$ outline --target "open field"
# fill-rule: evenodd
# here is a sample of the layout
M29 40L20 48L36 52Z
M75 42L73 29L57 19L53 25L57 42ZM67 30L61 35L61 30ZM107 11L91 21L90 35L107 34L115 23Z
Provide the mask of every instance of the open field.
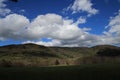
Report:
M53 67L55 66L51 67L0 67L0 80L120 80L120 64L91 64L93 65L88 65L72 66L61 66Z

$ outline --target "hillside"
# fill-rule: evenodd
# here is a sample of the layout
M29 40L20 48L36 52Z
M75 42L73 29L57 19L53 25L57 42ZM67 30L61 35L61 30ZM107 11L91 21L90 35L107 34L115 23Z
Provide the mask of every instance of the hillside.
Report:
M95 63L102 62L100 63L107 62L120 62L119 58L120 52L120 47L113 46L109 45L100 45L89 48L87 47L55 47L47 47L39 45L33 44L21 44L19 45L9 45L0 47L0 65L3 66L35 66L43 66L60 65L78 65L82 63L86 64L87 63Z

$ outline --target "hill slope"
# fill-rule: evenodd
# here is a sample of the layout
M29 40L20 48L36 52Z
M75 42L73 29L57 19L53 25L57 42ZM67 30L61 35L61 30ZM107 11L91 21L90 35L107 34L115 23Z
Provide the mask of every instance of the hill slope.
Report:
M39 45L31 44L22 44L20 45L9 45L0 47L0 65L3 66L12 66L10 65L19 66L40 66L57 65L78 65L82 63L94 63L95 61L98 62L104 62L103 57L109 61L111 62L112 61L108 58L114 57L119 57L120 53L120 47L113 46L109 45L103 45L95 46L90 48L86 47L74 47L70 48L66 47L47 47ZM116 58L118 59L120 58ZM116 60L118 61L120 60Z

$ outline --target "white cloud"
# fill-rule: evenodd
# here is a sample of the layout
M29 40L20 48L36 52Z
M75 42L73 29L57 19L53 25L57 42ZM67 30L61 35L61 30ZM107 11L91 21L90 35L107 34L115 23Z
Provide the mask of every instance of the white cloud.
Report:
M85 17L79 17L75 24L80 25L78 24L83 24L87 22Z
M107 38L106 42L108 42L112 44L120 44L120 10L119 10L116 16L110 18L110 21L107 27L105 28L109 28L109 30L104 32L106 38L105 39Z
M46 37L51 34L58 30L59 26L62 26L63 25L63 21L61 16L54 14L48 14L44 15L40 15L32 21L28 29L28 34L30 38L33 39L37 39L42 37ZM32 35L29 35L30 34L32 33Z
M0 40L10 39L14 39L18 40L23 39L26 41L22 43L34 43L47 46L54 46L67 47L71 47L88 46L92 46L102 44L119 44L120 42L120 10L116 16L111 18L109 23L108 26L110 28L108 31L104 32L106 34L102 35L97 35L89 33L88 31L92 29L90 28L82 28L78 27L78 24L85 23L86 21L86 19L82 17L81 16L78 20L78 22L73 22L73 20L71 19L65 19L61 16L56 14L51 13L43 15L41 15L37 16L34 20L30 22L29 19L22 15L14 14L10 14L4 18L1 18L0 21ZM45 42L41 40L43 38L49 38L53 40L51 41Z
M25 16L16 14L11 14L5 17L6 18L1 18L0 21L0 38L1 40L6 39L14 39L18 40L22 39L34 42L34 40L40 40L44 37L54 39L50 42L45 42L39 41L35 43L37 43L46 45L55 46L78 46L87 45L87 44L83 42L87 41L85 42L95 39L90 37L93 36L86 31L90 30L86 28L80 28L72 21L74 20L66 19L65 19L61 16L56 14L52 14L40 15L36 18L30 23L29 20Z
M35 40L39 40L44 37L50 38L58 40L64 40L64 41L77 39L79 37L82 35L82 36L87 34L87 32L83 29L79 28L74 22L73 24L73 20L67 19L67 20L65 19L61 16L56 14L52 14L40 15L36 18L30 23L29 21L30 20L25 17L26 16L15 14L11 14L5 17L6 18L1 18L0 21L0 38L3 39L1 38L10 39L8 38L13 39L18 39Z
M105 28L110 28L108 32L112 34L112 33L119 34L120 32L120 10L119 10L117 15L115 17L111 17L110 21L107 27Z
M54 38L55 39L66 40L75 39L80 35L84 34L85 33L84 30L80 29L80 28L72 22L74 21L69 19L69 20L64 19L62 16L55 14L47 14L45 15L41 15L39 16L35 19L34 20L30 25L30 27L28 29L28 33L31 34L32 32L32 35L30 35L31 39L36 39L44 37Z
M0 0L0 16L5 16L5 15L10 13L12 11L9 9L5 7L7 6L4 2L8 1L6 0Z
M9 39L7 38L16 39L21 39L21 37L25 34L23 32L29 23L29 20L25 17L21 15L15 14L11 14L9 15L4 18L0 19L0 38L2 38Z
M92 7L93 6L93 2L92 4L91 0L75 0L75 1L72 6L67 7L73 11L73 13L82 12L86 12L90 15L88 16L93 15L94 15L98 13L98 10Z
M29 41L23 42L23 44L30 43L38 44L38 45L51 46L61 46L61 42L58 40L53 40L49 42L39 41Z

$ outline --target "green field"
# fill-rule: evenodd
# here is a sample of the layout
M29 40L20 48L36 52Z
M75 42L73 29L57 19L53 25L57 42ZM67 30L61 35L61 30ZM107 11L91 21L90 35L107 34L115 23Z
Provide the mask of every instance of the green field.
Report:
M92 64L94 65L89 65L73 66L65 66L49 67L1 67L0 70L0 80L120 80L120 64Z

